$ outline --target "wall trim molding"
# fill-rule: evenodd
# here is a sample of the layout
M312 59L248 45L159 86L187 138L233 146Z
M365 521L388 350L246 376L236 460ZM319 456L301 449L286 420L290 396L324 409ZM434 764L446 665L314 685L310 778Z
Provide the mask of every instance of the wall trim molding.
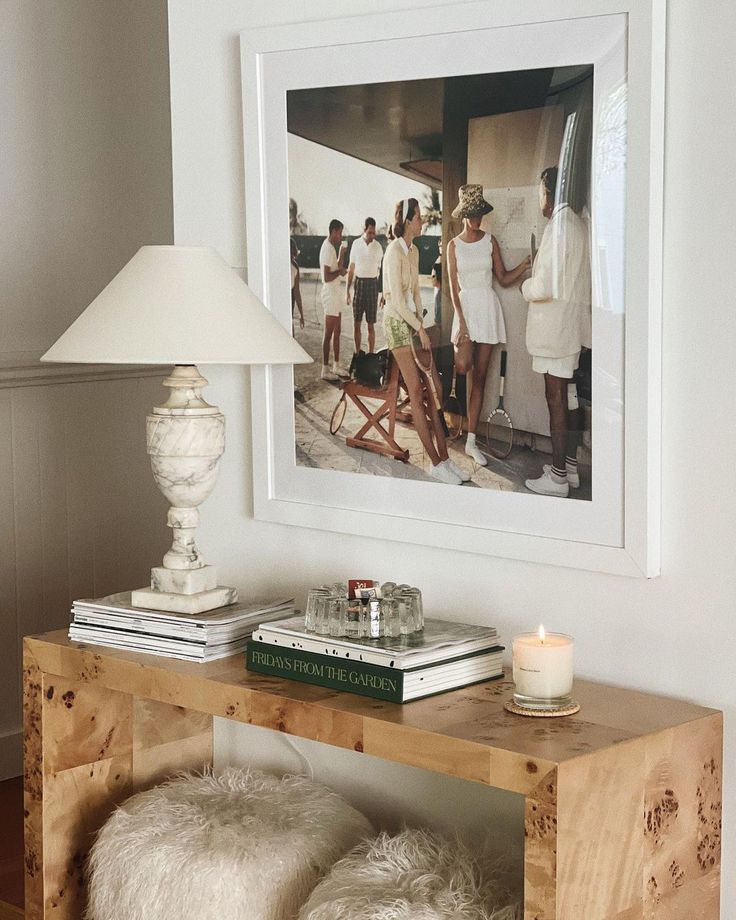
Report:
M170 370L170 365L133 365L42 363L38 352L16 352L0 355L0 389L45 385L67 384L106 380L116 380L134 378L166 377Z

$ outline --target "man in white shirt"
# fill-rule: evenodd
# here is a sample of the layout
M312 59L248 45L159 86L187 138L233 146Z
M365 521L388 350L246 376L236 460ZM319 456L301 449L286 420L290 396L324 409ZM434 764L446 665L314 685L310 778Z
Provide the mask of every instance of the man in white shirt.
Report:
M342 307L344 302L342 295L340 278L346 276L347 270L340 265L336 249L342 240L343 223L334 218L330 223L328 237L323 241L319 256L320 277L322 282L321 297L324 314L324 331L322 347L323 355L321 379L335 381L342 377L348 377L349 373L339 364ZM330 368L330 344L332 344L333 357L332 368Z
M363 235L353 242L350 253L347 283L346 301L353 309L355 353L360 352L362 319L364 315L367 323L368 337L368 351L373 352L375 348L375 326L379 293L378 279L383 257L383 250L376 238L376 223L374 218L368 216L365 220ZM351 292L354 277L355 281L354 293Z
M542 173L540 187L540 209L549 220L533 265L532 276L521 284L521 293L529 303L526 337L527 349L532 357L533 370L544 375L552 444L552 465L546 465L540 478L525 480L526 487L539 494L568 497L570 488L578 487L577 453L580 437L577 408L572 406L568 420L568 387L578 366L582 347L591 347L591 280L589 234L586 222L566 203L555 203L558 169L550 166Z

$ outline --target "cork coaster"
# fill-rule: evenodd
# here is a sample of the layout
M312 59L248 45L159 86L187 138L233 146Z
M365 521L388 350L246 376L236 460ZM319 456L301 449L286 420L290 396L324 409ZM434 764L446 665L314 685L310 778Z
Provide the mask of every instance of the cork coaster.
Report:
M567 707L554 710L538 710L526 708L518 705L512 700L509 700L504 703L504 707L507 711L524 716L538 718L549 718L567 716L577 713L580 709L580 704L573 700Z

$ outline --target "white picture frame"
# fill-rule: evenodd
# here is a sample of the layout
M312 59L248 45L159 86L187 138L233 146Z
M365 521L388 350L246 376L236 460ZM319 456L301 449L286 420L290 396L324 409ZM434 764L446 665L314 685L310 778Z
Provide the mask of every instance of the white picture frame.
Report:
M252 368L254 512L258 519L306 527L631 576L655 577L660 571L660 476L661 304L665 0L559 0L554 5L522 0L485 1L258 29L241 34L248 268L248 283L287 328L291 324L288 270L279 268L285 257L285 220L268 218L288 212L286 92L291 89L365 82L367 63L375 82L472 73L473 49L484 49L483 70L499 72L592 63L598 103L607 78L623 74L627 99L625 216L613 231L623 254L620 283L623 311L593 311L594 347L599 378L593 388L596 458L592 501L575 502L519 493L470 490L427 483L296 466L294 455L293 380L291 367ZM598 150L593 136L593 177L597 175ZM594 270L597 213L592 209Z

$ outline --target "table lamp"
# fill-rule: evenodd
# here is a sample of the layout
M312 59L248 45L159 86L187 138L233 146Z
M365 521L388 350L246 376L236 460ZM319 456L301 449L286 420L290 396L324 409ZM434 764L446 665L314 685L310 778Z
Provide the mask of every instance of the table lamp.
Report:
M170 390L169 399L146 416L147 448L156 482L169 502L168 525L173 531L173 542L161 565L151 569L151 587L132 591L133 606L194 614L224 606L238 600L235 588L217 585L216 569L205 562L194 543L200 504L212 493L224 447L225 421L222 412L202 399L201 390L208 382L199 372L197 364L232 364L255 365L310 363L312 359L214 249L206 247L171 246L143 246L42 358L46 362L175 365L162 384Z

